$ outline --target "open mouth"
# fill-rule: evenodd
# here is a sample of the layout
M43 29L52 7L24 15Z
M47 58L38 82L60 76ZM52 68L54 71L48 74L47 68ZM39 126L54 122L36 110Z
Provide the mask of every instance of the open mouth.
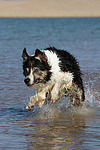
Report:
M30 87L34 86L35 83L31 84L27 84L28 87Z

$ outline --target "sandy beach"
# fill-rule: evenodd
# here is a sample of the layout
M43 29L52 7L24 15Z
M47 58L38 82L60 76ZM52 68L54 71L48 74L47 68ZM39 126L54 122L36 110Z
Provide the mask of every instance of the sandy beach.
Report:
M6 0L8 1L3 0L1 1L0 2L0 17L100 17L100 1L98 0L21 0L23 1L17 0Z

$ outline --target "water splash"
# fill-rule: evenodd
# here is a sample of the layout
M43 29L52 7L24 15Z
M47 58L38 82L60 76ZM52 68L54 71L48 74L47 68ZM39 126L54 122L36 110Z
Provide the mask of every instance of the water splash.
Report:
M46 121L50 121L51 123L51 120L59 119L59 118L68 116L70 114L71 116L70 117L77 115L88 116L86 117L91 116L93 116L96 112L96 111L100 105L100 100L99 102L97 98L98 96L98 92L93 90L90 86L89 84L85 86L85 96L86 98L84 102L83 101L83 106L79 107L75 107L70 104L70 100L67 96L67 98L63 98L59 100L55 103L53 104L50 102L49 102L40 109L41 108L37 108L37 110L35 106L35 109L33 109L38 111L37 115L35 117L43 121L43 120Z
M91 86L91 84L87 84L89 85L86 85L85 90L85 95L86 99L85 100L85 105L87 106L94 107L98 108L96 107L100 107L99 95L98 91L94 90Z

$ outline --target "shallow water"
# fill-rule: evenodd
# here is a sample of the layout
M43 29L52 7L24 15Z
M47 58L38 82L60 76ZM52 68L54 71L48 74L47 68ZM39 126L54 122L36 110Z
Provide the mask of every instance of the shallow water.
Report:
M91 149L100 150L100 18L72 18L68 18L40 19L7 19L0 19L0 106L0 149L11 150L17 149L28 150L63 150L71 149L74 150L87 150ZM44 105L42 109L36 107L31 111L26 110L25 107L30 97L30 96L34 95L35 91L34 89L26 87L23 81L24 80L22 68L22 61L21 56L23 48L26 47L29 53L33 55L35 48L47 48L50 44L58 48L65 49L72 53L79 61L83 74L83 78L85 90L86 99L82 107L76 108L70 107L68 99L63 99L54 104L49 103L46 105Z

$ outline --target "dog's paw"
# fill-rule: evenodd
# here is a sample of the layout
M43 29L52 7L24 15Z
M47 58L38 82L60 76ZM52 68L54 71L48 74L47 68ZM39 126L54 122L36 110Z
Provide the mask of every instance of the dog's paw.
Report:
M31 110L31 107L27 105L26 108L26 109Z
M27 104L26 109L30 110L35 106L30 106L28 105Z

